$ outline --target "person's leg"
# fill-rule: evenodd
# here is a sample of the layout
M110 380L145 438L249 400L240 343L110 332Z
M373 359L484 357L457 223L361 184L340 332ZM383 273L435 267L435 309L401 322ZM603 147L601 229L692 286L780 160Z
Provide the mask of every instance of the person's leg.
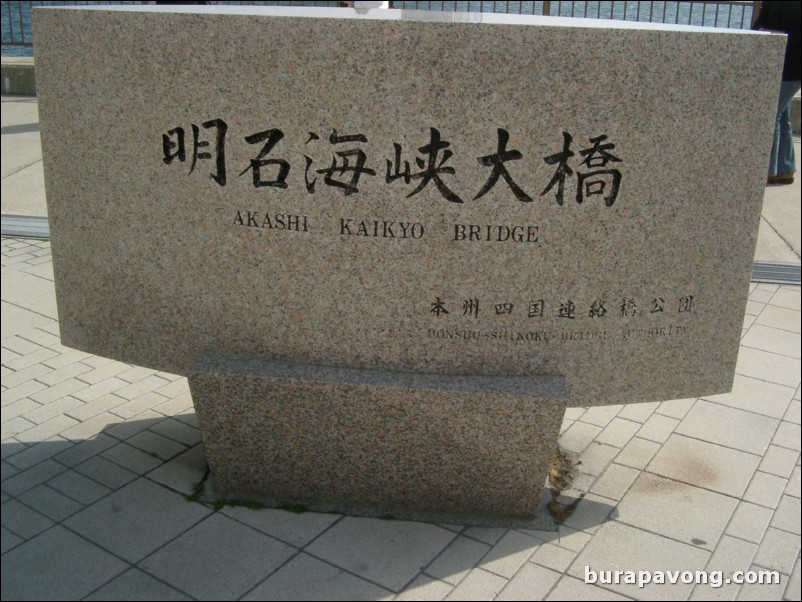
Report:
M779 176L795 173L795 161L793 141L793 135L790 117L790 102L779 115L777 125L780 129L779 134L779 144L777 150L777 160L776 173Z
M782 129L781 123L782 112L778 111L775 115L775 119L772 143L769 159L769 168L768 175L770 183L777 176L778 158L780 143L780 133Z
M795 94L800 88L800 81L783 81L781 85L772 148L770 157L769 174L769 183L780 183L793 181L793 175L796 170L793 142L793 136L790 118L790 104Z

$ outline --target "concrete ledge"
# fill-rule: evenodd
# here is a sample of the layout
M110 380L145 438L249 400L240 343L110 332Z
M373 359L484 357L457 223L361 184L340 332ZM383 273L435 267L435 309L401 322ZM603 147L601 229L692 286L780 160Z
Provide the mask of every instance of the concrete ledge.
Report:
M32 96L36 94L34 66L34 59L31 57L2 57L2 65L0 77L2 84L2 94L7 95L21 95Z
M34 69L34 59L30 57L2 57L2 95L26 95L31 96L36 95ZM795 133L800 133L802 130L800 113L801 113L800 105L802 100L798 92L791 102L791 114L792 128Z

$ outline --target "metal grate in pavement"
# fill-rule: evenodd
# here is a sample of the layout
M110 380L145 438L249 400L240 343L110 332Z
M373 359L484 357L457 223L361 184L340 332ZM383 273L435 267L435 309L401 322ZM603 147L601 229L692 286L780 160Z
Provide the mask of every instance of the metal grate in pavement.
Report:
M800 263L791 263L760 261L756 261L753 265L752 280L754 282L797 285L800 285Z
M49 226L47 217L8 215L2 214L2 235L30 238L49 238Z

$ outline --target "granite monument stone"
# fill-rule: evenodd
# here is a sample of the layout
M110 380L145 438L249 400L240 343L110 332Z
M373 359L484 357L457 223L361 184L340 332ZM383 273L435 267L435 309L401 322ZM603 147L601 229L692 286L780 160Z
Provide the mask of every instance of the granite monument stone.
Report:
M566 406L641 402L715 394L731 388L756 241L784 44L783 36L739 31L605 21L429 11L222 7L34 9L35 55L46 185L62 343L106 357L189 376L216 491L319 506L524 519L533 517Z

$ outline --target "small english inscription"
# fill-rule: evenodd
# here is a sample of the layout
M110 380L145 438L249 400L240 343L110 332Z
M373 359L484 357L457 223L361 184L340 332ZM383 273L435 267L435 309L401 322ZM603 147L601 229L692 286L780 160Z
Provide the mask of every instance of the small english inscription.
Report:
M260 212L254 211L239 211L238 209L233 221L233 225L238 226L250 227L264 229L293 231L298 232L309 232L309 218L305 215Z
M534 243L539 242L539 227L535 225L500 225L458 224L454 224L454 236L453 240L457 241L496 242L519 242Z
M672 325L667 327L609 330L551 330L525 331L504 329L498 330L432 328L427 329L426 338L445 340L487 342L490 341L505 341L511 344L530 343L542 343L546 344L572 342L598 342L607 341L618 338L626 339L641 338L663 338L689 335L691 327L685 326Z
M359 220L352 218L340 218L339 223L339 235L358 236L380 238L384 238L419 239L423 237L425 230L423 224L416 222L393 221L383 220Z

